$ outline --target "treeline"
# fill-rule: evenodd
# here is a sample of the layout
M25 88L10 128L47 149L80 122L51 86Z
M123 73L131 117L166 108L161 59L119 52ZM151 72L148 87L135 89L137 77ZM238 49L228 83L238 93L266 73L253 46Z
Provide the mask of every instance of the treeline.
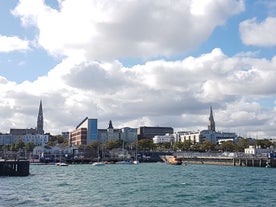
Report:
M79 145L79 151L83 152L87 156L96 156L98 152L104 150L106 151L118 148L123 148L127 150L146 151L196 151L200 152L209 151L216 151L239 152L244 152L244 149L249 147L250 145L257 146L261 148L275 147L274 143L267 139L253 140L243 138L236 142L230 141L221 142L223 143L219 144L213 144L209 141L205 141L202 143L194 143L188 140L182 142L168 143L164 143L154 144L152 139L144 139L131 143L124 142L121 140L116 140L108 141L102 144L97 141L95 141L87 145ZM33 152L32 151L36 145L33 143L28 143L26 144L21 140L13 144L0 146L2 150L13 151L17 151L20 149L25 149L29 152ZM60 134L55 136L50 136L49 141L46 147L49 146L49 147L57 145L62 146L68 146L68 139L63 138Z

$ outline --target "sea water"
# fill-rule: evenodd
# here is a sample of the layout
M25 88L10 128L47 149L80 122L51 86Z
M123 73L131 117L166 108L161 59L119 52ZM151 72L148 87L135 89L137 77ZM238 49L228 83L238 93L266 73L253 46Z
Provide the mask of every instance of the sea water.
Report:
M143 163L136 165L120 165L112 164L103 166L81 165L70 165L67 167L60 167L53 165L30 165L31 175L26 177L0 177L0 207L30 207L34 206L45 207L61 207L65 206L84 207L117 207L121 206L136 207L157 207L180 206L217 206L221 207L234 206L276 206L276 168L241 167L202 165L175 166L162 163Z

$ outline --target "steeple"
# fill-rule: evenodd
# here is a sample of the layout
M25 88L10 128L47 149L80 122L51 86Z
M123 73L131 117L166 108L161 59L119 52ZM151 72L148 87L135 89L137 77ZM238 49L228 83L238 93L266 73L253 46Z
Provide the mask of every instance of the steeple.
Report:
M208 130L216 131L215 130L215 123L213 115L212 106L210 106L210 114L209 119Z
M110 119L108 129L113 129L112 121Z
M37 123L37 134L44 134L43 125L43 114L42 105L42 101L40 100L39 110L38 114Z
M107 132L108 132L112 133L114 129L112 123L111 119L109 122L109 127L108 125Z

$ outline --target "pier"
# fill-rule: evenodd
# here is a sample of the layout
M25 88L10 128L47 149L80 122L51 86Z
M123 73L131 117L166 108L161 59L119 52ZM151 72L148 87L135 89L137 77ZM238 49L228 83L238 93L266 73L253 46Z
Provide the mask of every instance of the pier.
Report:
M0 160L0 176L28 176L29 174L29 168L30 164L29 161L21 160L14 160L16 161L8 160Z
M175 156L174 155L175 159L182 162L182 163L189 164L202 164L215 165L234 166L238 166L257 167L270 167L275 168L276 166L276 160L275 158L261 157L224 157L204 156ZM161 157L163 161L165 161L170 160L173 156L169 155Z

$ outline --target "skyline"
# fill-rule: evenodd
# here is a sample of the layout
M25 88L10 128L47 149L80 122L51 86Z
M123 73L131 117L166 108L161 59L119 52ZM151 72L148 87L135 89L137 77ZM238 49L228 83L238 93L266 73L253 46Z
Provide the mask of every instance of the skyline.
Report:
M246 1L226 0L199 1L195 0L184 1L174 0L157 1L139 0L126 1L118 0L84 0L80 2L72 0L11 0L0 2L0 90L1 94L0 107L0 132L8 132L9 128L29 128L35 126L38 103L42 99L43 107L45 132L56 134L66 131L71 131L84 117L97 118L99 122L99 128L107 128L109 120L112 120L115 128L142 126L169 126L177 130L201 130L207 128L209 112L209 107L212 106L217 130L233 132L246 137L276 137L276 90L275 86L276 74L276 2L265 0Z

